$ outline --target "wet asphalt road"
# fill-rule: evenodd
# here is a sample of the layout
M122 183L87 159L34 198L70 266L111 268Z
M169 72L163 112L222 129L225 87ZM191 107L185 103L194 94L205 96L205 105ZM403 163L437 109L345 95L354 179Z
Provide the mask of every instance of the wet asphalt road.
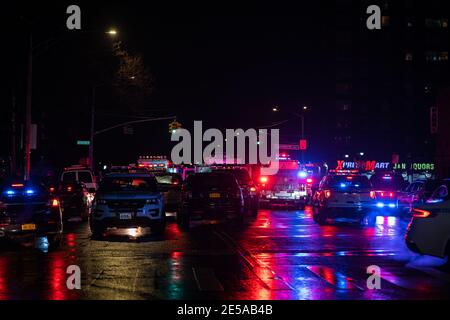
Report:
M163 237L154 237L145 229L127 229L110 232L106 238L101 240L91 240L88 224L74 222L66 225L63 246L56 251L46 252L45 237L25 246L5 247L0 250L0 299L450 299L450 274L444 260L428 257L421 257L408 251L404 244L403 237L408 222L394 217L385 218L379 217L374 225L359 226L340 221L328 226L319 226L312 221L310 208L304 211L260 210L257 218L248 217L244 226L239 227L234 221L218 222L193 222L190 231L182 232L174 222L170 222ZM381 290L368 290L366 283L367 276L366 268L374 264L381 268ZM66 284L67 276L66 270L69 265L78 265L81 270L81 290L69 290Z

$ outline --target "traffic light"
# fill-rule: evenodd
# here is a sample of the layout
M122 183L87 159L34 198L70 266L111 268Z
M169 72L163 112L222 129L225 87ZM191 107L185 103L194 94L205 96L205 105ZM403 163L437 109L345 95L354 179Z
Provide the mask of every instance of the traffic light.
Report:
M170 134L174 134L176 131L176 130L181 128L182 127L181 123L180 123L175 120L170 123L169 124L169 132Z

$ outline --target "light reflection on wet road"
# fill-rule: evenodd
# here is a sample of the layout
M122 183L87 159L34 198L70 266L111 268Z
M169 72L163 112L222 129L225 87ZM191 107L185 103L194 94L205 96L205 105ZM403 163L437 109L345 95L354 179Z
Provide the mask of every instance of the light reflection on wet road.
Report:
M407 221L393 217L376 217L374 225L360 226L341 221L327 226L319 226L312 221L311 212L308 207L305 211L261 210L256 220L248 217L245 227L240 227L231 221L223 223L195 222L189 232L181 232L175 223L169 223L166 233L160 237L154 237L148 229L129 229L111 233L103 240L91 240L87 224L73 223L67 226L63 247L53 252L46 252L45 239L40 239L34 244L40 248L10 247L0 249L0 299L228 299L419 299L450 298L450 275L437 266L443 264L443 260L415 255L409 252L403 241ZM66 270L69 265L78 265L81 269L81 290L68 290L66 284L67 277ZM381 269L381 290L368 290L366 267L377 264Z

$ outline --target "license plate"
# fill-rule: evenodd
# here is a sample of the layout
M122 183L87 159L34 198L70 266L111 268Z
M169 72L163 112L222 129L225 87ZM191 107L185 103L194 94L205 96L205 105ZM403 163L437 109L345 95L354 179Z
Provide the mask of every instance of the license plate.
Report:
M211 198L220 198L221 197L220 193L210 193L209 196Z
M21 228L23 231L27 231L36 230L36 225L34 224L23 224L21 227Z
M132 214L130 213L120 213L119 218L120 216L120 220L128 220L132 219Z

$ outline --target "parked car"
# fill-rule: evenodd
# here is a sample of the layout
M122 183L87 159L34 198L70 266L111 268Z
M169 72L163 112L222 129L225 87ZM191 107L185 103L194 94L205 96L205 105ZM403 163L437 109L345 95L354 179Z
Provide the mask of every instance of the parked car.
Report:
M232 214L237 218L240 223L244 218L244 198L240 187L234 175L226 172L206 172L204 173L195 173L188 176L183 186L183 195L180 209L177 215L177 220L181 227L188 228L190 224L191 219L196 217L204 219L214 216L224 217L225 215Z
M163 172L159 173L154 173L158 184L159 191L163 193L165 205L166 212L177 212L179 208L181 202L182 196L182 178L180 174L174 173L168 173Z
M92 202L92 195L88 191L86 187L83 183L75 182L61 182L58 187L57 192L61 204L61 208L63 216L63 220L66 221L72 218L80 218L84 221L87 221L90 213Z
M153 233L160 234L164 232L166 224L166 219L163 195L158 191L156 178L152 174L138 173L118 173L106 175L101 182L95 197L90 218L90 224L92 235L102 235L108 228L113 227L119 228L124 227L151 227Z
M370 178L370 182L372 186L375 193L376 207L380 214L393 215L401 213L401 210L399 210L398 197L399 192L405 188L408 184L404 179L401 174L392 172L377 172Z
M39 236L45 236L47 237L50 248L55 248L60 245L62 238L63 225L62 216L59 200L50 194L46 188L38 183L34 183L30 181L13 181L15 182L6 183L1 186L0 205L0 240L9 240L18 241L32 237Z
M98 186L96 179L93 173L89 168L83 166L75 165L74 166L66 167L61 174L60 179L61 182L74 182L83 183L86 187L89 192L93 193L97 190Z
M435 190L429 199L425 203L416 205L412 211L413 215L412 219L407 229L405 240L409 249L416 253L440 257L450 256L450 198L449 194L450 186L450 179L446 180L441 180L440 184Z
M422 192L424 186L427 180L421 179L415 181L407 186L402 190L397 193L398 208L407 212L411 212L413 205L419 201L419 196Z
M249 212L254 216L258 215L259 203L259 191L256 185L250 176L247 170L243 168L222 168L218 167L213 171L218 172L229 172L234 175L242 190L244 201L245 210Z

